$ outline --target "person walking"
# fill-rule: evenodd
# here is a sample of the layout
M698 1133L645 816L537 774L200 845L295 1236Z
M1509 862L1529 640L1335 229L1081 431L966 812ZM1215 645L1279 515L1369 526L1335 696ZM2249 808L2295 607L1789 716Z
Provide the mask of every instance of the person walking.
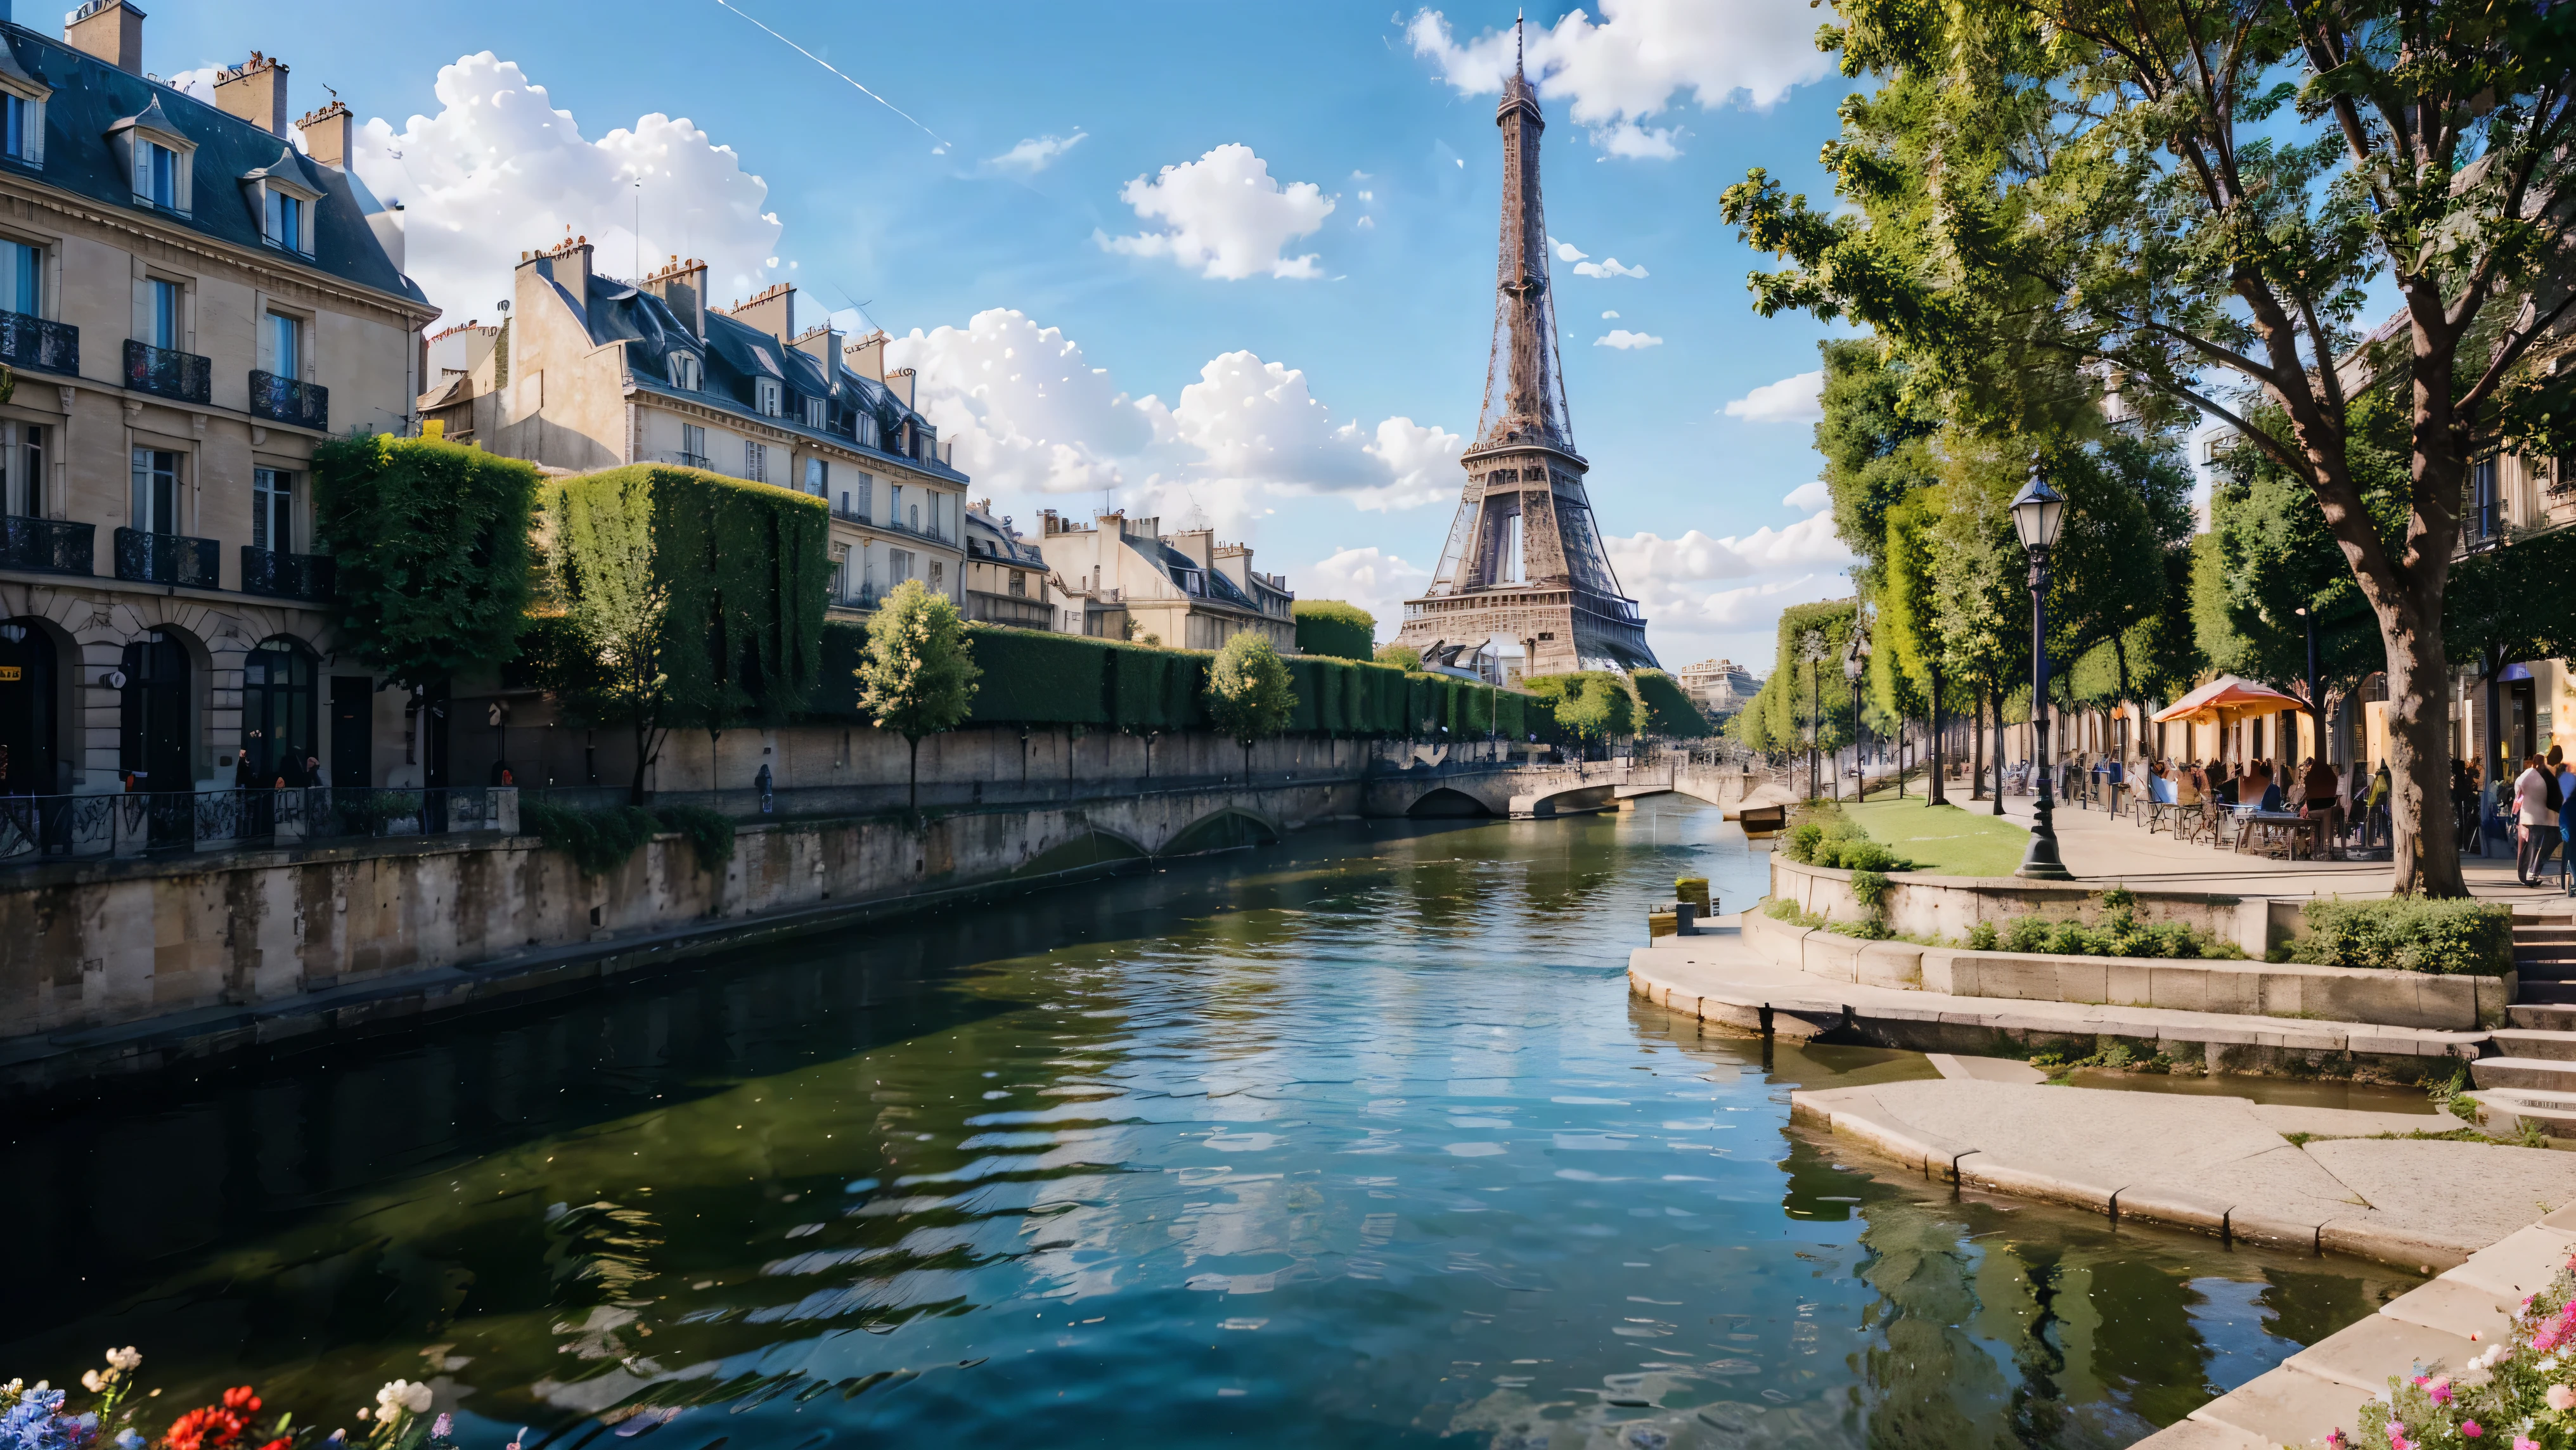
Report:
M2545 845L2544 829L2558 826L2558 811L2550 802L2558 793L2556 778L2545 771L2541 755L2534 753L2525 757L2524 770L2514 783L2514 801L2517 817L2517 879L2526 887L2538 886L2537 871Z
M2340 835L2341 812L2337 796L2339 775L2328 762L2312 757L2306 763L2300 780L2303 788L2301 814L2320 820L2316 842L2321 856Z
M2378 766L2372 777L2367 798L2369 833L2366 843L2375 846L2387 837L2391 774L2384 760Z
M2560 887L2570 894L2576 894L2576 861L2572 861L2569 847L2576 844L2576 811L2567 810L2567 802L2576 801L2576 761L2558 760L2557 765L2561 801L2559 843ZM2552 757L2558 757L2560 752L2553 746Z

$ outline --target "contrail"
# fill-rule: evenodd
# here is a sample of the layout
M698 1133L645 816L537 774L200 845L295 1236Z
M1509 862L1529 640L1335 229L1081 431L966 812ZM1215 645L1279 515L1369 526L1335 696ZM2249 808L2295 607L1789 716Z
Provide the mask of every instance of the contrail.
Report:
M727 9L794 49L807 58L931 136L944 147L949 145L943 137L883 97L813 53L726 0L714 0L721 7Z

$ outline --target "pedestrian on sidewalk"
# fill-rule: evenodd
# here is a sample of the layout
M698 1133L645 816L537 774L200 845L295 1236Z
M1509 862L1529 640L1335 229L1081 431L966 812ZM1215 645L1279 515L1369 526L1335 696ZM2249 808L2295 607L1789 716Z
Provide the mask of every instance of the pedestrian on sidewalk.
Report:
M2563 817L2565 804L2569 797L2568 781L2561 747L2553 744L2548 751L2542 768L2550 778L2553 794L2550 804L2553 811ZM2545 831L2541 855L2533 873L2537 880L2543 873L2542 869L2555 856L2560 862L2562 880L2566 874L2564 854L2560 851L2561 831Z
M2312 757L2305 763L2301 781L2303 790L2302 815L2320 819L2318 843L2321 848L2339 838L2342 814L2337 797L2338 773L2325 761Z
M2558 826L2558 811L2550 802L2558 793L2556 778L2545 771L2542 757L2536 751L2525 758L2523 771L2514 784L2518 831L2517 878L2526 887L2538 886L2537 872L2544 845L2544 829Z
M2576 896L2576 861L2571 861L2571 856L2576 856L2569 848L2576 845L2576 812L2566 808L2568 802L2576 801L2576 762L2562 761L2559 765L2559 781L2561 797L2559 844L2560 884L2563 891ZM2554 747L2553 756L2559 754Z
M2455 829L2464 850L2473 850L2482 857L2486 854L2482 833L2479 829L2477 805L2478 798L2477 779L2474 768L2465 762L2454 758L2450 795L2455 817Z
M2386 837L2389 827L2389 802L2391 791L2391 774L2388 766L2383 760L2373 774L2367 798L2367 809L2369 832L2366 844L2375 846Z
M2196 761L2186 761L2175 786L2175 796L2179 804L2195 806L2201 804L2208 790L2208 780L2202 765Z

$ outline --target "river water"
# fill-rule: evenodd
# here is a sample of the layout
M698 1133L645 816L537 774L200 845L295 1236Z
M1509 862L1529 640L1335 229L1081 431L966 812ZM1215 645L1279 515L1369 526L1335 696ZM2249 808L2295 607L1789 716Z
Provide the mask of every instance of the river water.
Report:
M1921 1057L1863 1048L1795 1048L1712 1034L1628 996L1624 959L1677 872L1707 873L1727 908L1760 894L1763 858L1711 810L1670 807L1580 821L1333 826L1277 846L708 964L557 1002L244 1067L177 1089L63 1109L0 1126L10 1270L0 1276L0 1375L71 1381L108 1344L141 1346L156 1418L245 1381L307 1422L346 1427L384 1379L429 1379L467 1450L495 1450L523 1424L552 1448L814 1450L827 1444L1601 1447L2124 1445L2369 1311L2413 1281L2349 1261L2275 1254L1902 1180L1787 1124L1789 1089L1931 1075Z

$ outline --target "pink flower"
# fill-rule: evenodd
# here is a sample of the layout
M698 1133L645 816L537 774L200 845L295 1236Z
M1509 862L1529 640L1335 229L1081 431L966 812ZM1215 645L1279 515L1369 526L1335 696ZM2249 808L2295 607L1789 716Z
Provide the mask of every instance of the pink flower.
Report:
M2452 1402L2453 1396L2450 1380L2446 1376L2418 1380L2419 1384L2425 1389L2429 1398L2437 1405L2447 1405Z
M2563 1383L2549 1385L2544 1396L2550 1410L2563 1412L2576 1406L2576 1390Z
M2460 1432L2464 1437L2473 1439L2481 1437L2484 1433L2482 1427L2473 1419L2463 1421L2460 1427Z
M2517 1433L2514 1440L2512 1450L2542 1450L2538 1443L2527 1437Z

